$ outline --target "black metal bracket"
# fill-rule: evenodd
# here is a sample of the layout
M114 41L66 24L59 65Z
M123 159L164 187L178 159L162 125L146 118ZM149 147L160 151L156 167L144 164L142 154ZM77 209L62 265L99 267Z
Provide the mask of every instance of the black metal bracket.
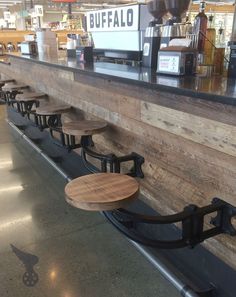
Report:
M21 112L22 116L27 115L27 117L30 121L30 116L32 113L35 117L35 112L37 111L33 110L33 107L38 108L40 104L38 100L31 100L33 101L25 102L20 102L22 107L21 108Z
M35 113L34 116L36 117L34 118L35 124L40 130L41 131L48 128L54 130L52 129L57 129L62 127L61 120L61 116L60 114L50 115L43 115Z
M21 101L17 101L15 102L17 106L16 105L17 111L17 112L21 114L24 118L25 115L27 115L27 117L30 121L30 116L31 114L35 114L35 110L33 110L34 105L36 109L38 106L39 108L39 101L32 99L32 100L27 102Z
M81 154L84 165L91 173L102 172L120 173L121 171L121 167L122 163L131 162L129 161L133 162L133 165L131 169L127 174L128 175L135 177L143 178L144 176L142 169L142 165L144 162L144 158L133 151L131 154L119 157L114 154L101 154L94 151L90 149L91 143L91 135L90 138L87 136L82 136L81 139ZM88 162L87 157L89 156L98 160L101 162L100 170L96 168L90 163Z
M121 232L134 241L149 246L165 249L173 249L187 247L193 248L198 244L209 238L213 237L220 234L227 234L231 236L236 236L236 230L232 223L232 219L236 216L236 207L218 198L214 198L211 204L204 207L199 207L195 205L189 205L181 212L175 215L163 216L147 216L129 211L124 209L120 209L111 211L105 211L103 212L106 218ZM138 230L137 225L142 224L163 225L181 223L182 225L182 233L180 238L173 240L162 240L150 238L144 235ZM204 222L205 216L216 212L216 216L212 219L210 223L213 227L207 230L204 229Z
M10 106L14 107L14 105L17 101L16 102L15 98L17 94L19 94L23 93L17 90L13 90L15 91L10 91L12 92L8 91L4 92L3 97L7 105Z
M68 152L71 152L73 150L81 147L81 144L77 142L76 143L76 139L75 136L71 135L65 134L62 132L64 136L64 142L62 142L62 146L66 148Z
M34 112L28 112L28 115L32 114L34 115L34 119L35 125L40 129L38 130L42 131L46 129L49 129L50 135L54 142L54 144L67 149L69 152L74 149L79 148L81 147L80 143L76 143L76 139L75 136L71 135L66 135L68 134L63 133L62 129L61 114L45 115L41 115ZM55 135L55 133L59 133L59 140Z

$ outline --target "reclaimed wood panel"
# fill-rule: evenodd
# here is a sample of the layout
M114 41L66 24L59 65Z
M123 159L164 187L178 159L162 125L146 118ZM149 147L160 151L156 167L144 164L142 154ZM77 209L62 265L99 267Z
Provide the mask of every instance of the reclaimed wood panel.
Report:
M149 103L143 102L141 104L141 121L174 134L193 141L234 156L236 156L236 127L234 126L207 119L184 112L178 111L168 108Z

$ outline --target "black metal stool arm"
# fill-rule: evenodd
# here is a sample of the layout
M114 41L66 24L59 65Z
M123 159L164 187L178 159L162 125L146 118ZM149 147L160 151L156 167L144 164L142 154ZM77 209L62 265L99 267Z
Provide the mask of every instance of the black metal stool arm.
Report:
M29 113L30 113L34 104L34 102L33 101L27 102L26 102L21 101L17 102L17 108L19 113L23 116L24 116Z
M189 217L189 213L188 213L185 211L179 212L181 213L171 215L163 216L149 216L132 212L125 209L116 209L118 210L114 210L125 218L132 221L137 223L154 224L170 224L179 222Z
M236 231L230 220L236 215L236 208L228 203L218 198L214 198L211 204L201 208L194 205L189 205L181 212L175 215L163 216L147 216L122 209L106 212L103 213L109 221L121 232L133 240L148 246L154 246L159 248L172 249L186 246L193 247L211 237L224 233L232 236L236 235ZM182 223L182 238L170 241L160 240L145 237L136 230L137 223L141 223L157 225L170 224L176 223L178 222ZM217 213L216 217L211 220L213 227L207 230L204 230L204 216L215 212Z
M83 149L84 154L88 155L96 159L98 159L102 161L105 160L108 162L114 162L114 161L117 157L113 154L101 154L94 151L87 147L82 146L82 151Z
M61 114L54 114L56 115L52 115L48 116L47 123L50 128L57 128L62 126L61 119Z
M170 224L179 222L187 219L188 218L193 215L202 216L209 214L218 210L221 210L224 206L228 205L232 206L231 205L220 199L216 198L214 198L211 204L200 208L195 205L189 205L181 212L176 214L164 216L148 216L132 212L125 209L120 209L116 210L116 212L121 214L128 219L132 219L133 221L138 222L149 224Z
M82 148L81 153L84 164L89 171L93 173L98 172L100 171L99 170L95 170L87 160L86 155L87 155L95 159L100 160L101 164L101 170L100 172L108 172L108 164L109 166L109 171L113 173L120 173L121 169L121 163L130 161L134 161L134 165L130 172L126 174L129 175L137 177L144 177L141 166L144 162L143 157L142 157L135 153L133 153L129 155L121 157L118 157L114 154L101 154L94 151L89 148L89 147L82 145Z
M58 128L62 126L61 121L61 115L45 115L37 114L36 112L35 117L35 122L36 124L39 128L42 131L47 128Z
M116 168L116 172L120 172L120 166L123 162L132 161L134 162L133 168L132 168L130 173L127 174L131 176L143 178L144 176L143 172L142 171L142 165L144 162L144 158L136 153L134 152L133 152L129 155L118 157L116 157L115 163Z
M100 154L96 152L93 151L87 147L82 146L81 151L81 155L84 166L92 173L105 172L107 172L107 165L110 164L110 171L113 172L113 158L116 156L111 154L106 155ZM101 170L98 169L89 162L88 163L87 156L87 155L101 161Z
M104 211L103 213L104 215L108 220L114 226L123 234L130 239L141 244L152 247L157 247L161 249L169 249L182 248L187 246L188 245L184 239L175 240L171 241L160 240L156 240L145 237L137 232L135 229L128 228L124 222L121 222L114 217L113 212L109 211Z
M142 171L142 165L144 162L144 158L133 151L131 154L119 157L114 154L101 154L91 150L90 145L89 145L91 141L88 136L82 136L81 139L81 146L82 148L81 153L83 162L86 167L90 172L94 173L99 171L94 169L94 168L87 160L86 155L99 160L101 161L101 172L108 172L108 164L109 166L109 171L113 173L120 173L121 171L121 164L126 162L133 161L134 164L130 172L126 173L130 176L143 178L145 176L144 175Z
M25 107L25 112L31 112L34 105L34 103L36 108L37 106L37 104L35 100L31 100L33 101L26 102L24 103Z
M101 172L101 171L91 164L89 163L86 157L86 154L83 148L81 150L81 156L83 164L87 170L91 173L97 173Z

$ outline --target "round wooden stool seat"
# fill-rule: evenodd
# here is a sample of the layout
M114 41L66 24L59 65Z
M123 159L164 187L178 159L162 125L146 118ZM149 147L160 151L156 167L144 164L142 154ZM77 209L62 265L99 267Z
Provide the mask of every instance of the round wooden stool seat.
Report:
M36 114L40 115L44 115L47 116L60 114L68 112L71 108L71 106L65 105L47 105L40 107L36 108Z
M78 136L92 135L100 133L104 131L107 127L107 123L102 121L82 120L80 121L74 121L63 124L62 129L64 133L69 135Z
M66 200L68 203L75 207L87 210L96 211L101 211L117 209L121 208L125 206L139 195L139 185L137 181L133 178L127 175L123 175L118 173L98 173L80 177L73 180L67 184L65 188Z
M38 99L36 100L45 99L43 98L47 95L43 93L30 92L26 92L28 93L18 94L17 93L15 100L16 98L16 101L24 102L28 102L34 100Z
M15 91L22 89L28 88L30 86L23 84L16 84L10 83L8 84L9 83L5 84L2 88L2 90L8 92L6 91L10 92Z

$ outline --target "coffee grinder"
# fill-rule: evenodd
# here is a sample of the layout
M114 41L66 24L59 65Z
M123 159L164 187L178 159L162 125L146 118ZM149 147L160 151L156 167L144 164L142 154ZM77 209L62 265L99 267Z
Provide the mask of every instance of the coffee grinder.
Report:
M161 40L161 44L160 46L161 48L169 46L170 39L171 40L175 38L185 38L186 36L186 24L182 22L181 16L187 11L190 3L190 0L164 0L166 9L172 16L172 18L167 21L163 28L162 36Z
M149 25L146 30L144 40L143 51L142 64L144 67L148 67L156 69L157 65L157 61L158 51L160 48L161 38L163 23L162 18L166 13L165 3L164 0L153 0L148 2L147 6L150 13L154 18L149 24Z

